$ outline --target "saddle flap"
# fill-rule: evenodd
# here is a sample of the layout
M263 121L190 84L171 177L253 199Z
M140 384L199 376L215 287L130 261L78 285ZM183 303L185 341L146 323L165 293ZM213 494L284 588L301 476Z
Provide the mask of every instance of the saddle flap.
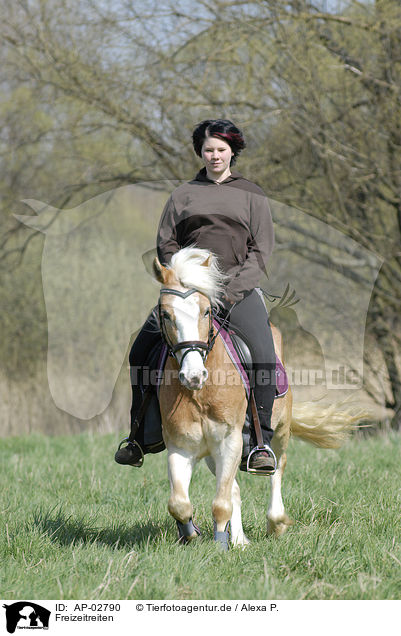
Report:
M250 370L252 366L252 358L250 350L248 346L244 340L240 336L234 332L229 332L230 337L242 365L246 370Z
M250 350L246 342L236 333L223 328L220 332L225 345L228 352L231 356L243 378L248 376L247 372L251 370L252 366L252 358ZM282 397L287 393L289 386L287 374L281 361L276 353L276 398ZM235 352L237 360L234 360L232 354L232 349Z

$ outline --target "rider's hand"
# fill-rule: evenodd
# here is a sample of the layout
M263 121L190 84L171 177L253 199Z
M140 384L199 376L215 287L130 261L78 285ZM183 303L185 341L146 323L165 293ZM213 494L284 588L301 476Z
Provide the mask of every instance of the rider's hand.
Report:
M224 303L229 306L235 304L235 301L230 298L226 295L224 295L223 298Z

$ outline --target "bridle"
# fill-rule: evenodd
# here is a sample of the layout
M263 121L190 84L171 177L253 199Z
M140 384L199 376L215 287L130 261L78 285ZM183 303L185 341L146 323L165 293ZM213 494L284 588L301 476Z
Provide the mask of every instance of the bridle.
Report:
M212 303L209 297L209 326L207 342L194 340L195 341L184 341L180 342L175 345L169 340L163 318L161 306L161 294L168 294L175 295L185 299L194 293L201 293L198 289L192 288L184 292L169 288L161 288L158 305L159 322L162 338L167 347L168 352L170 356L174 357L181 366L186 355L193 351L199 352L204 362L206 362L207 357L213 347L219 333L228 320L233 306L232 306L214 335ZM181 362L178 361L176 354L183 349L186 349L181 358Z
M158 305L159 320L162 337L167 347L169 355L175 358L178 362L176 354L182 349L186 349L183 354L181 360L181 365L186 355L192 351L197 351L202 357L204 363L213 346L214 343L213 332L214 334L212 311L210 298L209 301L209 323L208 340L207 342L194 340L192 341L183 341L175 345L169 340L163 318L161 306L161 294L169 294L178 296L184 299L199 291L193 288L188 290L185 292L168 288L162 288L160 291L160 295Z

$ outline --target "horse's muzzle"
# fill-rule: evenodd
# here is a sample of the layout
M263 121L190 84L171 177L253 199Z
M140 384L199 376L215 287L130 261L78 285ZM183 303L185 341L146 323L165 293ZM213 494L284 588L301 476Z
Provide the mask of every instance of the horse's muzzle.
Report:
M187 375L182 371L179 372L179 380L184 387L190 390L200 390L203 386L208 377L208 372L206 368L202 370L193 371Z

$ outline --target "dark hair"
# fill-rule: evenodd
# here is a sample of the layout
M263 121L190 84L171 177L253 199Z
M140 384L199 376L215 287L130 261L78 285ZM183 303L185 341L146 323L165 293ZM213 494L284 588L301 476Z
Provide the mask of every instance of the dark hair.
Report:
M202 148L204 141L207 136L219 138L228 143L234 153L229 165L233 165L242 149L244 149L246 145L243 134L230 120L215 119L217 120L205 120L198 124L194 130L192 136L193 146L197 155L201 157Z

